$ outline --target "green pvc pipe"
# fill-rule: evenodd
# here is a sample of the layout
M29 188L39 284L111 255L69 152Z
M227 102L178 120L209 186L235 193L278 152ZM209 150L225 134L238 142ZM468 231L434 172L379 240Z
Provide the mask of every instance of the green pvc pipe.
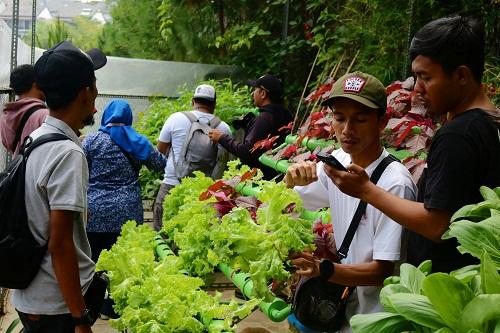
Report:
M279 298L275 298L270 302L260 302L259 309L271 320L275 322L280 322L286 319L291 313L291 305L288 304L283 300ZM236 273L228 266L223 264L219 264L218 266L222 273L236 285L247 298L252 298L253 283L250 278L249 274L240 272Z
M229 332L225 331L221 331L224 327L224 321L222 320L216 319L208 320L202 319L202 321L205 327L207 327L209 332L212 331L220 331L223 333L233 333L234 331Z
M259 157L259 161L263 164L276 170L282 173L286 173L288 169L288 168L293 164L287 161L289 160L281 160L277 161L271 158L269 155L264 154Z
M322 148L334 147L338 146L334 140L330 140L318 139L311 137L305 137L301 142L301 146L308 148L309 150L313 150L318 146ZM298 139L298 135L289 135L285 138L285 142L288 144L296 143Z
M257 197L260 191L260 188L258 187L254 187L251 182L242 182L244 183L239 183L236 187L236 191L245 196L250 196Z
M260 187L254 185L250 182L245 182L237 185L236 190L243 195L248 196L252 196L257 197L260 191ZM301 218L313 221L321 217L323 222L323 223L327 223L330 219L328 211L312 211L304 210L301 215Z
M154 238L157 244L158 245L154 248L158 256L161 260L163 260L168 256L173 256L174 254L170 248L166 240L165 240L158 232Z

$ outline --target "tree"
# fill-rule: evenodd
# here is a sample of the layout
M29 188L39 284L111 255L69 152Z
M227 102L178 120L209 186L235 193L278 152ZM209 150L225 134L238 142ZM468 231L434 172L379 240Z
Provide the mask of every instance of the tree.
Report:
M171 59L171 53L167 44L159 32L160 22L158 15L158 7L161 3L161 0L143 0L139 1L131 0L118 0L115 5L108 1L112 7L111 12L112 22L105 24L102 34L99 39L99 47L107 54L116 56L162 60L167 60Z
M88 18L82 16L74 17L71 23L64 22L58 18L47 21L38 21L36 27L36 32L35 45L40 48L47 49L64 40L70 40L73 44L81 49L86 50L97 47L98 39L102 31L102 26L93 22ZM31 32L23 38L27 43L31 43Z

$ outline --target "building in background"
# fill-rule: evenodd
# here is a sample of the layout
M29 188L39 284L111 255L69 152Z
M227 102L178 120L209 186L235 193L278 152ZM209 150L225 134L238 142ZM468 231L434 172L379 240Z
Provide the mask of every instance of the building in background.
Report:
M105 0L37 0L36 16L38 20L50 20L58 18L62 21L67 23L72 24L75 17L81 16L89 18L99 24L104 24L112 20L109 11L109 6ZM31 31L32 19L32 8L33 2L29 0L19 0L19 37L22 37ZM0 0L0 18L6 22L8 26L12 28L12 19L13 1L4 0Z

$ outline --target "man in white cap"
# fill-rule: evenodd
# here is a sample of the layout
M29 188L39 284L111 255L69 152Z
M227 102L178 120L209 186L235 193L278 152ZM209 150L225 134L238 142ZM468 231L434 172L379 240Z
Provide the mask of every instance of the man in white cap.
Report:
M225 122L221 121L213 114L216 106L216 91L211 85L203 84L196 87L192 100L192 110L185 112L177 112L171 115L166 121L160 133L157 146L158 150L163 154L168 156L164 174L164 178L154 204L154 209L153 222L155 230L160 230L162 226L163 206L163 202L166 196L173 187L180 183L179 174L181 173L176 168L183 159L186 154L182 154L183 146L187 146L187 149L193 149L201 147L194 147L184 144L193 124L197 122L205 124L226 134L230 134L230 128ZM215 164L223 154L222 147L219 147L217 155L214 160L204 164L211 170L203 170L208 176L213 176L213 170L219 170L220 166ZM205 167L200 164L200 170ZM207 134L206 139L209 141Z

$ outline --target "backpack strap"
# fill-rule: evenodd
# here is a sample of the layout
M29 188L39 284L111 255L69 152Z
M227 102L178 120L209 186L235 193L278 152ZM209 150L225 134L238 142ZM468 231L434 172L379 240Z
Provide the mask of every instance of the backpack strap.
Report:
M191 123L195 122L199 122L199 118L198 118L190 111L183 111L182 114L186 116L190 121ZM216 116L215 116L210 120L208 121L208 125L213 129L215 129L221 122L221 120Z
M361 218L365 212L367 207L367 203L363 201L360 201L350 224L349 228L339 249L338 253L341 259L346 258L349 248L360 222ZM393 162L398 161L395 157L389 154L380 162L372 174L370 180L375 184L376 184L387 167L387 166Z
M18 127L16 131L16 135L13 144L14 150L16 146L17 147L18 143L20 142L22 133L27 122L31 115L35 112L39 110L44 108L44 107L40 105L35 105L37 106L34 106L24 113L21 119Z
M183 111L182 114L187 117L190 121L191 123L199 121L198 120L198 118L190 111Z
M215 118L211 118L213 119L209 121L209 126L213 129L217 128L217 127L221 122L221 120L216 116L213 117Z
M29 158L28 157L33 150L39 146L52 141L71 140L69 137L63 134L57 133L51 133L49 134L45 134L34 140L30 137L28 137L24 145L26 149L22 153L23 157L25 158Z

